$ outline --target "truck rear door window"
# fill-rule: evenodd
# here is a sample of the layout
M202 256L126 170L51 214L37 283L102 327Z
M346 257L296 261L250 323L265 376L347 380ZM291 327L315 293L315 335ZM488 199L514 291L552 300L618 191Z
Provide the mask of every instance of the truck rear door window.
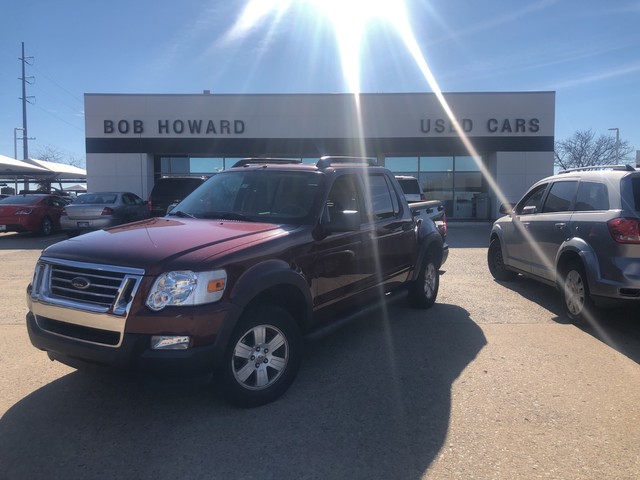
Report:
M371 191L372 206L374 219L382 219L396 216L398 212L398 203L393 190L391 189L386 177L383 175L369 175L369 187Z

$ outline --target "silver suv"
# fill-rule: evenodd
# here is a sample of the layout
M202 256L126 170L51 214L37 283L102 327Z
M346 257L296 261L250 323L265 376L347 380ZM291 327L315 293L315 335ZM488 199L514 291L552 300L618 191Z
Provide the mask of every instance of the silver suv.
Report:
M618 166L590 167L564 171L535 183L512 209L501 208L501 213L509 214L493 222L488 253L488 268L497 281L510 281L520 274L557 287L560 292L568 317L576 321L594 316L594 306L605 306L627 302L640 302L640 172L627 165Z

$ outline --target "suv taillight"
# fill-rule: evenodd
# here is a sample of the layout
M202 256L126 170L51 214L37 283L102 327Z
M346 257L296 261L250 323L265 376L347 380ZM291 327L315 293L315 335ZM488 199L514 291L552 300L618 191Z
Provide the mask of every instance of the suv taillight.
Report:
M607 222L610 233L615 241L619 243L630 243L635 244L640 243L640 220L636 218L616 218Z
M152 211L152 201L150 196L147 203L148 210L150 214Z

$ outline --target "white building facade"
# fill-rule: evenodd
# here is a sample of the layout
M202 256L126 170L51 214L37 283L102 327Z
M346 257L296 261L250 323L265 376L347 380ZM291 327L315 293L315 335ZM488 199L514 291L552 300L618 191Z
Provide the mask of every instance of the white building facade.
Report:
M418 176L427 198L445 201L449 218L486 219L498 217L499 190L508 201L516 201L533 182L553 173L554 154L555 92L447 93L444 97L466 140L462 139L436 95L431 93L351 94L270 94L222 95L205 93L201 94L85 94L87 186L89 190L127 190L147 198L156 178L168 175L208 175L229 167L240 158L255 156L297 158L311 163L324 155L361 155L378 158L378 162L398 174ZM482 175L483 169L490 174L495 184ZM469 149L469 143L478 155L475 160Z

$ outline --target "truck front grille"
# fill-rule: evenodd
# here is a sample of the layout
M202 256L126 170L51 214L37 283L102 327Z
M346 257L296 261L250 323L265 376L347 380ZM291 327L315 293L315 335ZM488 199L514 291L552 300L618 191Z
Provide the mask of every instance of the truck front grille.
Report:
M141 280L144 274L144 270L122 267L60 260L42 256L37 265L32 284L31 297L35 300L44 303L96 313L105 313L120 316L126 315Z

